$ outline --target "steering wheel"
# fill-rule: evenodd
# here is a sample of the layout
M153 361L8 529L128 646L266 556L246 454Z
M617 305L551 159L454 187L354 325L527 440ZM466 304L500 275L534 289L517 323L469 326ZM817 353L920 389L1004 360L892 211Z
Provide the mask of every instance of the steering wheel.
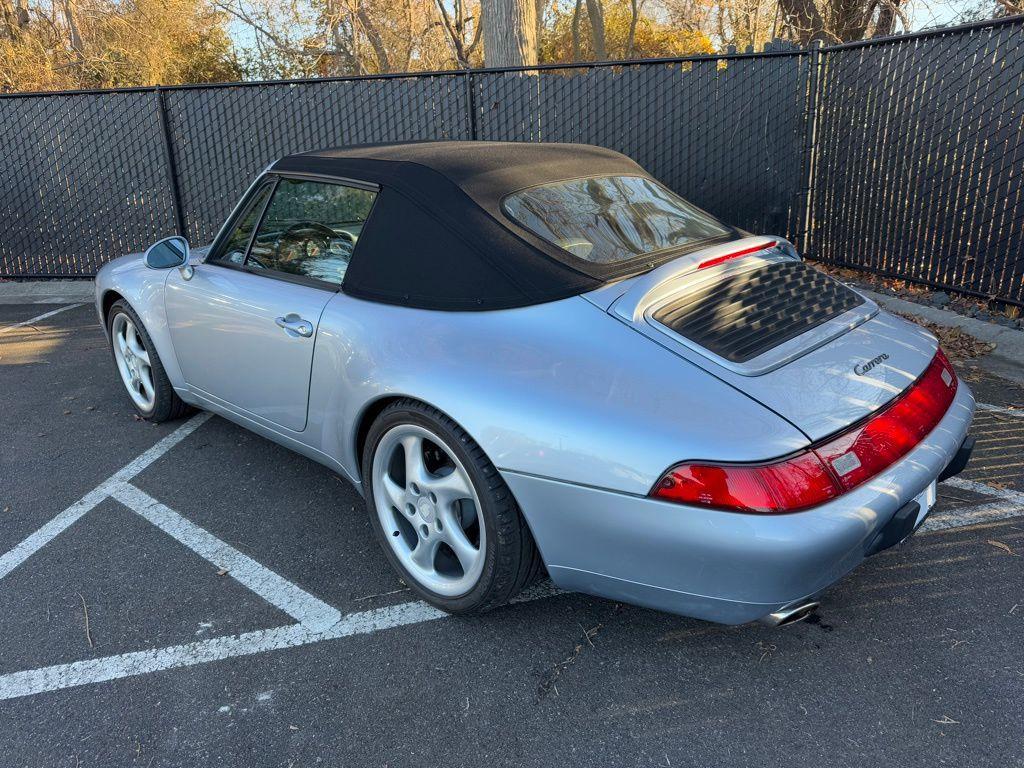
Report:
M314 241L322 251L327 251L330 246L330 241L338 238L338 234L330 228L317 222L300 222L291 226L279 237L275 250L274 258L279 264L282 260L282 251L286 244L303 242L305 253L309 256L309 247Z

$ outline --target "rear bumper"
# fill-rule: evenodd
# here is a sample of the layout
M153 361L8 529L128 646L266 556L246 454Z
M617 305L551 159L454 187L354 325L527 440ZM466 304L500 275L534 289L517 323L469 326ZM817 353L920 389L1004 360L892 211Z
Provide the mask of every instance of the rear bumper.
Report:
M745 623L824 590L861 563L879 531L908 503L948 469L962 470L963 447L975 408L973 396L961 380L956 397L942 421L913 451L877 477L838 499L805 512L775 516L748 515L702 509L506 471L502 473L520 505L534 535L553 581L563 588L727 624Z

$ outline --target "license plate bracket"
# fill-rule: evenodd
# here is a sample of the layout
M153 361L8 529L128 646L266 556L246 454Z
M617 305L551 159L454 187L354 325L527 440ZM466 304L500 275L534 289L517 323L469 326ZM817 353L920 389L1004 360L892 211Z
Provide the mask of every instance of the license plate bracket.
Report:
M922 524L936 503L937 495L937 482L933 480L914 500L920 507L914 526L914 532Z

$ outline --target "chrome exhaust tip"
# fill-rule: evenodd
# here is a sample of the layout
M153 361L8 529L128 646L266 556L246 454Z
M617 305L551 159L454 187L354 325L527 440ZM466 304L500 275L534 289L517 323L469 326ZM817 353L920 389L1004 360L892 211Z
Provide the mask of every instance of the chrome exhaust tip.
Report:
M806 601L797 603L761 617L758 621L763 624L774 627L779 627L795 623L803 620L809 617L819 607L819 603L815 601Z

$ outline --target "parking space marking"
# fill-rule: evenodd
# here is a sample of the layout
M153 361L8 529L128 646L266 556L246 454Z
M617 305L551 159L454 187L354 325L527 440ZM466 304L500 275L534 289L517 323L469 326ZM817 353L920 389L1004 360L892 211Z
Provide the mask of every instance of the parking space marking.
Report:
M110 489L112 497L217 567L226 570L229 575L272 605L291 616L310 630L322 631L337 624L341 619L340 612L221 540L131 484L121 483Z
M985 411L996 412L1012 416L1018 418L1024 418L1024 409L1017 409L991 404L978 402L976 405L977 409Z
M1024 492L1017 491L1005 488L1000 488L958 476L946 479L943 483L950 486L982 495L996 497L1019 506L1024 514Z
M963 511L952 511L938 515L929 516L921 527L921 532L933 532L993 522L1006 519L1024 516L1024 508L1019 503L1007 501L996 501L977 505L968 508Z
M454 617L422 601L411 601L396 605L343 615L332 625L318 630L299 624L254 631L232 636L216 638L175 646L134 652L0 675L0 700L15 698L201 664L361 635ZM519 595L513 602L521 603L563 593L553 586L541 584Z
M1020 516L1024 516L1024 493L1004 488L999 488L958 476L944 480L942 484L990 497L995 497L999 501L991 502L981 502L928 517L922 525L921 530L927 532L967 526Z
M65 311L84 305L84 303L76 303L57 308L33 318L0 328L0 335L22 327L31 326L37 322L48 318Z
M300 623L157 649L152 649L16 672L0 676L0 700L15 698L201 664L361 635L454 617L422 601L411 601L396 605L343 615L335 624L316 630ZM543 583L526 590L511 601L518 604L565 593L549 583Z
M156 649L145 650L0 675L0 700L8 699L266 652L444 619L451 616L420 600L345 615L221 540L128 482L202 425L212 415L204 412L197 414L0 558L0 579L104 499L114 498L213 564L224 569L239 582L297 620L295 624ZM952 478L945 483L996 499L928 518L922 529L935 531L1024 515L1024 494L961 478ZM512 602L519 603L564 593L548 582L523 593ZM978 404L984 410L1000 410L1019 415L1008 409Z
M113 488L133 478L187 437L212 416L208 411L197 414L91 491L0 557L0 579L2 579L34 553L51 541L110 495Z

